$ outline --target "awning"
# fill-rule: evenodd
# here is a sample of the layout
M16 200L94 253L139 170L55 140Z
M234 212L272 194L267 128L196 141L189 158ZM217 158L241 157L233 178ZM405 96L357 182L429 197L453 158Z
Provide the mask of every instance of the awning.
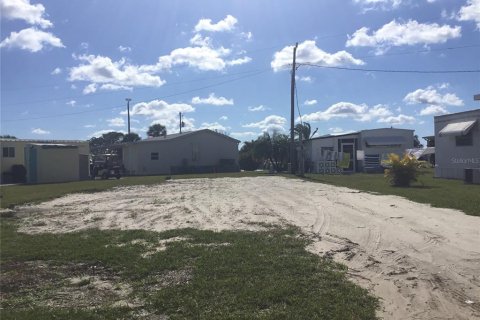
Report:
M421 148L407 149L406 152L411 155L418 159L423 156L433 154L435 154L435 147L429 147L425 148Z
M467 135L468 133L475 124L477 120L472 120L468 121L451 123L447 124L439 133L439 136L454 136Z
M405 138L401 136L382 136L380 137L365 137L364 139L366 143L367 146L400 146L405 143Z

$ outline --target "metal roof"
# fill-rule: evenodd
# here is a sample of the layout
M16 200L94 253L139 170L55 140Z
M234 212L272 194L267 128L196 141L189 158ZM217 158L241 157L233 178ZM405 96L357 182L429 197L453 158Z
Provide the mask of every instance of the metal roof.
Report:
M184 132L182 133L171 134L169 135L157 137L151 137L146 139L133 142L130 142L122 143L122 145L134 143L135 144L139 143L156 142L168 141L196 134L203 132L208 132L212 134L215 134L220 136L234 141L238 143L240 142L240 141L229 136L209 129L200 129L202 130Z
M59 144L78 143L88 143L88 141L82 140L53 140L33 139L20 139L4 138L0 138L0 141L17 142L35 143L52 144Z

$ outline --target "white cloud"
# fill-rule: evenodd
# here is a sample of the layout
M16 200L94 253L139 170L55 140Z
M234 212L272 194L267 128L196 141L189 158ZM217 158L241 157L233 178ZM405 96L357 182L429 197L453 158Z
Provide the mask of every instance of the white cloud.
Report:
M434 87L430 86L425 89L418 89L414 91L409 93L405 96L403 100L408 104L426 104L440 106L463 106L464 102L454 94L450 93L441 94ZM441 90L447 88L444 84L437 86Z
M248 111L252 112L256 112L265 111L269 110L269 108L263 105L260 105L256 107L249 106L251 107L248 107Z
M255 132L247 131L245 132L231 132L230 135L231 136L235 138L240 140L245 139L243 140L249 139L253 139L259 136L260 134Z
M127 86L119 85L108 83L109 84L104 84L99 87L100 90L106 90L113 91L124 90L131 91L134 89L131 87Z
M68 106L74 107L76 105L76 101L75 100L71 100L67 102L66 105L70 105Z
M87 42L81 42L80 44L80 48L84 50L88 50L89 46L89 43Z
M39 128L36 128L32 129L31 133L38 135L47 135L51 133L52 132Z
M228 61L226 61L226 64L230 66L240 65L251 62L253 60L250 57L246 56L244 57Z
M230 127L226 127L221 124L217 122L210 123L204 122L203 124L202 122L200 129L209 129L215 131L225 132L230 129L231 129Z
M447 114L448 112L444 107L436 105L429 105L421 110L420 113L421 116L425 116L438 115Z
M163 125L167 128L167 133L176 132L178 129L179 120L178 116L179 112L185 113L189 112L193 112L196 110L191 105L182 103L176 103L170 104L162 100L151 100L153 101L137 103L133 106L130 113L132 117L142 116L154 121L151 123L159 123ZM194 120L190 118L185 117L181 119L186 123L185 129L188 130L192 129ZM125 115L127 111L122 111L121 114Z
M460 21L474 21L477 25L477 29L480 30L480 0L468 0L466 5L461 7L456 18Z
M92 124L88 124L83 126L85 128L93 128L96 126Z
M363 7L364 7L364 12L368 12L367 11L380 9L381 10L390 10L399 8L402 5L413 5L411 0L353 0L353 2L359 4ZM437 1L438 0L426 0L427 3L433 3Z
M190 44L197 46L203 46L210 47L212 43L212 39L209 37L208 36L204 37L201 34L197 33L190 39Z
M82 93L86 95L92 93L96 92L97 88L97 85L94 83L92 83L88 85L83 89Z
M205 31L216 32L230 31L234 29L236 24L238 21L236 18L231 15L227 15L226 18L216 23L212 23L212 19L200 19L194 29L195 32Z
M124 119L120 117L116 117L116 118L108 119L107 118L108 126L113 127L124 127L125 125L125 121Z
M46 46L61 47L65 47L60 39L51 33L42 31L34 27L29 27L31 28L24 29L18 32L14 31L10 33L11 34L0 43L0 47L19 48L23 50L27 50L31 52L37 52L41 50Z
M391 21L369 35L369 28L363 27L357 30L346 42L347 47L363 46L364 47L377 47L377 54L381 54L387 50L392 46L412 45L423 44L425 45L430 44L444 43L450 39L461 37L461 26L456 26L452 27L448 25L440 25L436 23L428 24L419 23L414 20L410 20L405 23L399 23L395 20Z
M415 123L415 117L402 114L401 114L397 116L391 116L384 118L379 119L378 122L383 123L387 123L391 125L396 125L411 124Z
M141 71L141 67L134 65L128 64L124 58L118 61L112 61L109 57L89 55L81 55L76 58L84 63L70 69L69 81L86 81L92 83L84 89L84 93L90 93L95 92L96 88L95 84L102 84L101 89L107 90L132 89L128 87L142 86L147 87L158 87L166 83L159 76L153 75L147 72Z
M265 118L265 119L255 123L251 123L244 125L243 126L243 127L248 128L256 128L260 129L264 132L268 131L272 132L273 131L285 131L284 125L286 124L287 120L283 117L276 115L270 115Z
M125 46L120 45L118 48L119 51L122 52L130 52L132 51L131 47Z
M315 105L319 102L317 100L313 99L311 100L305 100L304 105L309 106Z
M219 119L219 120L224 121L228 120L228 117L226 116L221 116Z
M364 65L363 61L359 59L355 59L350 53L342 50L332 54L326 52L316 46L316 42L313 40L307 40L298 45L296 63L308 63L319 64L327 66L359 65ZM292 62L293 46L287 46L274 54L274 58L271 62L271 66L275 72L289 68Z
M333 118L349 118L354 120L363 122L372 121L376 119L382 119L388 117L392 115L392 113L387 106L381 105L377 105L370 107L365 104L360 105L348 102L340 102L332 105L324 111L320 111L313 113L307 114L302 117L303 121L312 122L323 121L327 121Z
M201 98L197 96L197 97L192 98L191 104L205 104L219 106L227 105L231 105L235 104L233 99L228 99L224 97L216 97L214 93L210 93L208 97L209 98Z
M313 82L313 78L312 78L309 76L304 76L302 77L296 76L296 80L299 81L308 83L312 83Z
M58 75L62 73L62 69L58 67L54 69L51 73L51 75Z
M35 4L30 4L30 0L0 0L0 9L1 17L6 19L11 20L19 19L24 21L31 25L37 25L43 28L48 28L54 25L48 20L44 18L45 14L45 8L41 3Z
M241 32L240 35L241 37L247 41L247 42L252 41L253 37L253 36L252 32Z

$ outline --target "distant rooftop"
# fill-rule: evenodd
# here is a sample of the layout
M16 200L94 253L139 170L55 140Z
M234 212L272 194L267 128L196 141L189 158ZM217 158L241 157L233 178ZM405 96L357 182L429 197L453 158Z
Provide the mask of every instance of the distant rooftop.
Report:
M88 143L88 141L84 140L55 140L35 139L20 139L4 138L0 138L0 141L4 141L21 142L33 143L48 144L59 144L78 143Z

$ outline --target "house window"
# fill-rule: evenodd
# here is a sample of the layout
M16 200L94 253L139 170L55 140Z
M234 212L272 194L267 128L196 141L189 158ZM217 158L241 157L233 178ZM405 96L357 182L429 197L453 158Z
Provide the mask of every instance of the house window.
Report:
M457 136L455 137L456 141L456 146L472 146L473 144L473 137L472 132L471 130L468 134L464 135Z
M3 157L6 158L14 158L15 156L15 148L13 147L3 147Z
M151 160L159 160L159 153L157 152L152 152L151 155Z

